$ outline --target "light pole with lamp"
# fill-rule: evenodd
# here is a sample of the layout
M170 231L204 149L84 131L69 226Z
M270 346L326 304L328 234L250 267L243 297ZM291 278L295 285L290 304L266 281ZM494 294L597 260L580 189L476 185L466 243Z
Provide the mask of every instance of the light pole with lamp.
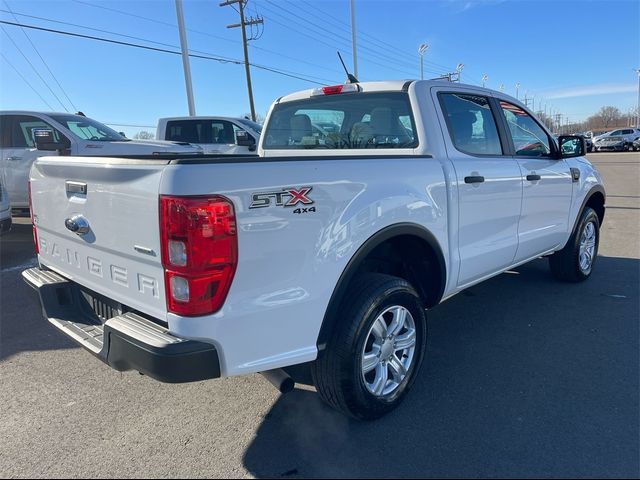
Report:
M456 67L457 81L460 82L461 82L461 73L464 67L464 65L463 63L459 63Z
M485 87L485 83L488 79L488 75L486 74L485 73L482 77L482 84L483 88Z
M419 46L418 51L418 52L420 56L420 64L421 80L424 80L423 69L423 58L426 52L429 47L426 43L424 43Z

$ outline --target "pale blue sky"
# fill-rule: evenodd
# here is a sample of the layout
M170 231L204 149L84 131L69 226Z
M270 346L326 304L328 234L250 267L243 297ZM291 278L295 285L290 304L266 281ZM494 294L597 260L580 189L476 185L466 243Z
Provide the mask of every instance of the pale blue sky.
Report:
M480 84L483 73L488 75L487 86L497 89L504 83L506 91L515 96L515 83L520 82L519 97L534 95L537 110L539 101L574 120L584 119L603 105L615 105L625 113L637 103L638 78L632 69L640 67L640 3L636 1L491 0L475 1L451 0L356 0L360 81L413 78L420 76L417 46L424 41L430 45L425 58L425 78L436 76L464 63L463 82ZM155 125L159 117L188 114L181 60L179 56L40 31L26 30L38 53L18 26L3 25L0 35L0 109L60 110L80 110L103 122L136 126L117 126L129 135ZM276 97L320 83L340 83L345 79L334 51L339 48L351 66L349 0L249 0L248 13L265 17L262 37L251 42L250 57L252 63L308 79L303 80L252 67L256 110L263 115ZM99 1L95 0L0 0L0 19L14 22L10 9L21 23L174 50L179 46L174 0ZM192 57L191 62L197 113L237 116L249 111L243 66ZM227 29L225 25L238 22L238 14L229 7L219 8L219 0L184 0L190 51L232 59L243 58L239 29ZM13 42L19 47L38 72L34 71ZM44 58L58 85L37 54ZM24 83L28 81L43 99Z

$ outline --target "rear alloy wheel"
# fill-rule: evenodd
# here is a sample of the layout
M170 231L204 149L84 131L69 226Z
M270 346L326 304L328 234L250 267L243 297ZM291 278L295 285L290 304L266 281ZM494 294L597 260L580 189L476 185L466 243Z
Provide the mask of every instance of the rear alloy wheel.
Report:
M404 279L378 273L365 273L354 280L338 312L339 318L324 350L320 351L317 360L311 365L314 383L323 401L332 407L350 416L364 420L376 419L391 411L399 405L414 382L426 349L426 317L424 307L415 289Z

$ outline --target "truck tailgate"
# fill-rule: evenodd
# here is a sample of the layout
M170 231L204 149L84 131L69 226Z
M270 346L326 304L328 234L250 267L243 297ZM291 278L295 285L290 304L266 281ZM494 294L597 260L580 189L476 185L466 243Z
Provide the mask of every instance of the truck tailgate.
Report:
M164 277L160 254L158 196L161 174L168 160L140 160L99 157L43 157L36 162L31 171L31 195L41 264L86 287L127 306L160 319L166 319L166 302L164 292ZM74 233L74 227L86 221L88 228L85 234Z

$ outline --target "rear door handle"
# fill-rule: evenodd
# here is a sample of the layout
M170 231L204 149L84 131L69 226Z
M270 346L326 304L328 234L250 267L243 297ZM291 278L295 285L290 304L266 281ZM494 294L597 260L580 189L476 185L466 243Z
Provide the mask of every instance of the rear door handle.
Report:
M541 178L541 176L537 174L530 174L526 176L526 179L529 181L539 181Z
M468 176L464 178L465 183L468 184L479 183L483 183L485 180L486 179L482 176Z

